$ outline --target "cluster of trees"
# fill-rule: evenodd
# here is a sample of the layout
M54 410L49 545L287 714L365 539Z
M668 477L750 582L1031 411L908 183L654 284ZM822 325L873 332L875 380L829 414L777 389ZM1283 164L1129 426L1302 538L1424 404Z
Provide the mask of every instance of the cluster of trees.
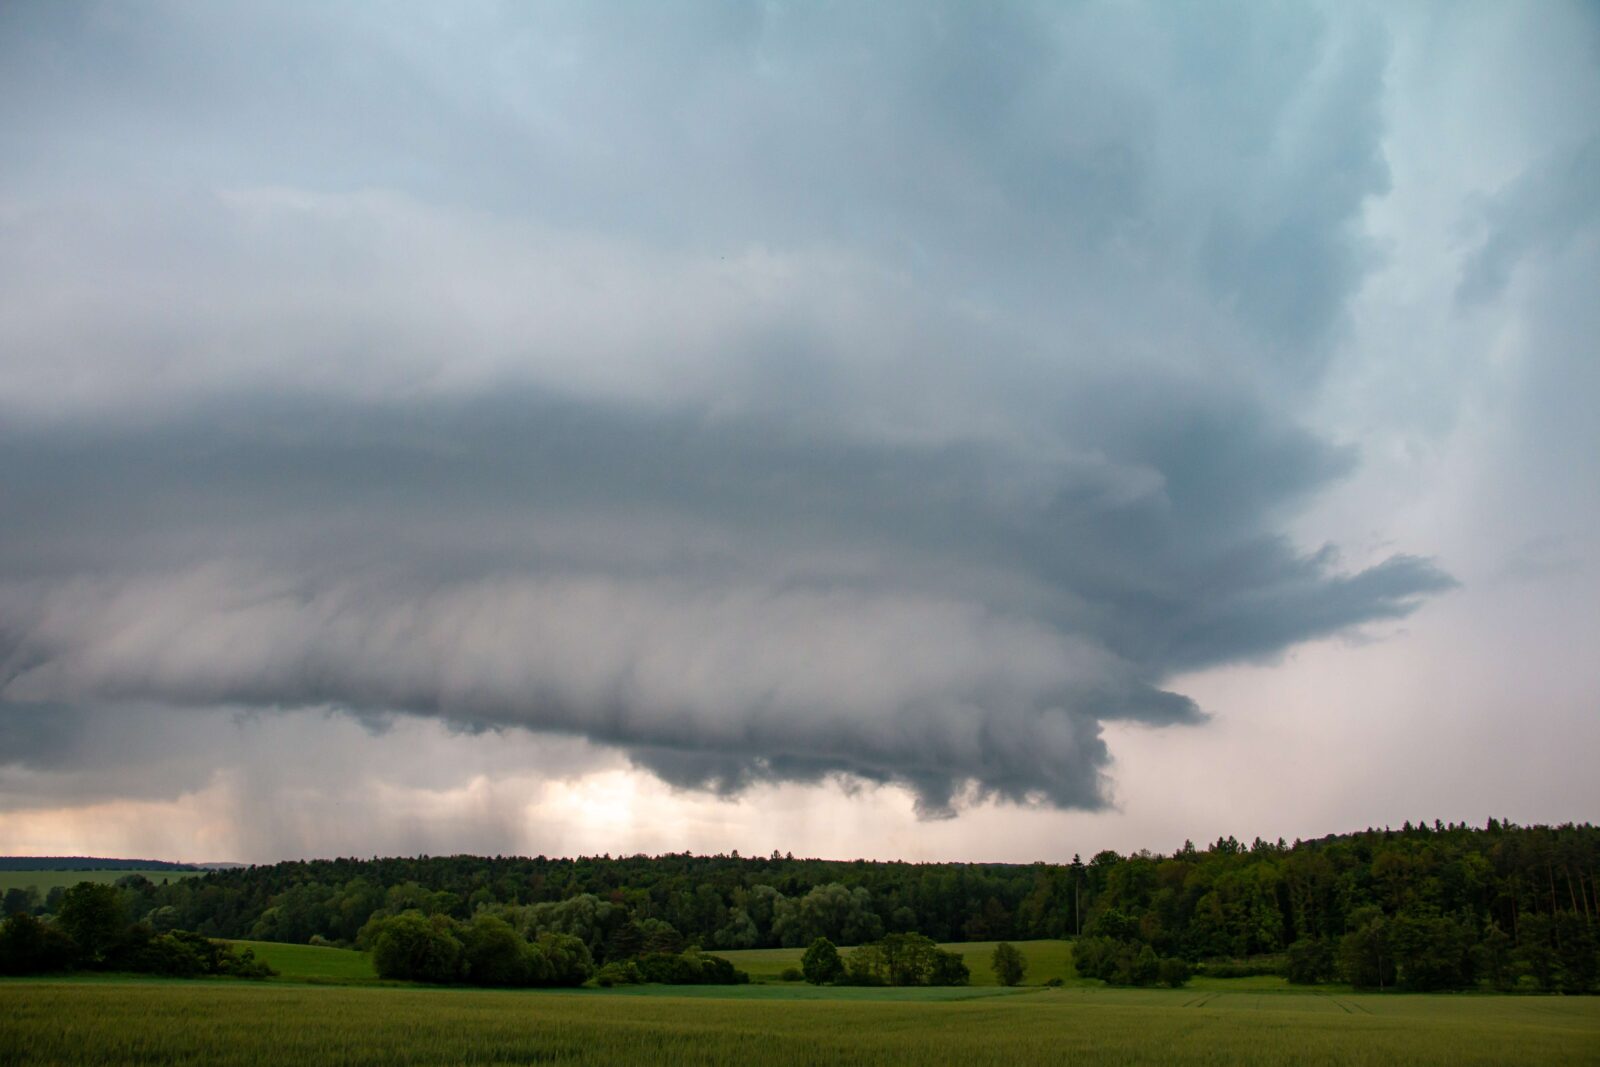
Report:
M1083 871L1091 892L1084 928L1095 940L1074 950L1080 966L1105 971L1119 981L1150 973L1150 955L1194 962L1264 957L1267 967L1210 964L1206 973L1225 974L1272 968L1303 984L1339 979L1361 988L1431 990L1490 987L1591 992L1597 987L1600 900L1595 894L1600 867L1600 834L1592 825L1521 828L1491 820L1485 828L1423 824L1286 845L1258 840L1247 847L1228 837L1202 852L1189 846L1170 856L1096 857Z
M363 930L364 939L370 944L374 967L380 977L442 984L463 983L484 986L579 986L594 974L594 961L586 945L579 938L559 933L543 933L530 941L499 916L482 912L466 923L440 914L425 916L415 910L371 920Z
M701 953L698 948L692 946L680 953L649 953L632 960L608 963L599 972L597 979L599 985L654 983L681 985L731 985L749 983L748 973L738 969L726 958Z
M1171 855L1099 853L1086 863L1013 865L838 862L780 856L521 858L433 857L295 862L225 871L159 885L138 878L120 888L129 910L159 929L186 928L211 937L359 944L369 922L410 911L466 924L484 910L501 918L531 945L543 934L565 934L583 942L597 966L681 953L693 945L707 950L809 945L819 938L845 946L919 932L935 942L1073 937L1105 938L1089 948L1112 981L1142 977L1165 958L1224 973L1217 961L1265 958L1300 981L1337 977L1377 988L1450 988L1481 983L1511 988L1591 990L1596 986L1595 934L1600 928L1600 833L1594 826L1520 827L1492 820L1481 829L1435 822L1287 843L1220 839L1205 850L1188 845ZM58 902L18 899L21 910L53 911Z
M1179 957L1160 957L1150 945L1134 939L1121 939L1104 936L1084 936L1075 943L1073 953L1075 967L1080 975L1100 979L1111 985L1128 986L1148 986L1160 983L1176 988L1185 985L1193 974L1190 964Z
M576 987L597 976L603 985L648 982L675 984L733 984L750 980L726 959L702 954L696 946L684 947L679 937L658 932L612 930L603 942L611 951L611 962L598 969L590 945L570 928L577 926L569 913L593 906L582 900L579 908L557 906L538 909L483 908L468 921L414 910L374 917L363 927L357 942L369 949L379 977L442 984L458 983L502 987ZM549 921L553 913L569 930L554 929ZM591 938L602 932L590 927ZM617 947L626 939L627 950Z
M801 975L813 984L877 986L956 986L968 984L971 972L960 955L940 948L930 938L913 932L885 936L859 946L843 957L827 938L817 938L807 949L802 959Z
M12 912L0 923L0 975L44 974L73 970L92 970L147 973L178 977L209 975L262 978L275 973L248 950L240 952L223 943L179 929L159 930L147 922L130 922L123 895L116 886L84 882L62 892L56 912L42 919L26 909Z

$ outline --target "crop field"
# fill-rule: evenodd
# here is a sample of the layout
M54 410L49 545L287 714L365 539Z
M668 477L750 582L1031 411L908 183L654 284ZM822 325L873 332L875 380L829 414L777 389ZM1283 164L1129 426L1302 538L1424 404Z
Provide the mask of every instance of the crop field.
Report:
M0 893L15 888L35 887L42 896L58 885L66 889L81 882L90 882L110 884L130 875L141 875L157 885L161 884L163 880L195 877L208 873L204 871L115 869L111 870L14 870L0 871Z
M1600 1062L1600 999L1476 996L1348 996L1038 988L950 1000L832 998L819 1000L617 995L612 993L298 986L228 982L13 980L0 983L0 1065L161 1063L239 1065L310 1063L431 1065L464 1063L826 1065L1067 1063L1087 1065L1416 1064L1428 1065L1589 1064Z

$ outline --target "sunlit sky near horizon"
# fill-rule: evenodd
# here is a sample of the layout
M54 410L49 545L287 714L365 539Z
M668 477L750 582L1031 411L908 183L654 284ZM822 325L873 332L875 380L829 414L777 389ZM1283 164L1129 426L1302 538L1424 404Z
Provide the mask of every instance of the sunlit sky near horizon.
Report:
M1034 861L1237 837L1307 837L1413 820L1560 822L1600 817L1600 418L1600 12L1592 4L532 3L345 5L151 2L0 4L0 853L256 862L338 854L741 852L921 860Z

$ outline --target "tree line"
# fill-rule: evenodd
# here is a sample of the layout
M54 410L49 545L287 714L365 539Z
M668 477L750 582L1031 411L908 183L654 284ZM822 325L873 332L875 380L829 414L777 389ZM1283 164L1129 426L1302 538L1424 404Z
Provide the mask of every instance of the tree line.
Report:
M0 922L0 975L36 975L78 970L146 973L172 977L226 976L263 979L275 973L248 949L240 951L220 941L178 929L158 930L148 922L131 920L124 893L115 886L85 882L62 892L56 912L43 920L30 911L13 911Z
M1475 985L1587 992L1597 985L1596 933L1600 928L1600 831L1588 824L1522 827L1492 819L1484 827L1421 823L1287 843L1222 838L1202 850L1189 844L1171 854L1099 852L1087 862L1019 865L832 861L785 856L475 857L467 856L297 861L224 871L160 884L136 877L118 886L128 908L157 929L183 928L214 937L373 946L369 923L410 912L467 924L482 912L502 919L530 945L548 933L581 940L595 966L699 951L809 945L821 937L837 945L862 945L891 935L920 934L935 942L1082 937L1076 956L1107 981L1171 981L1183 966L1219 976L1268 968L1300 981L1339 979L1370 988L1448 989ZM6 911L49 912L52 904L17 889L5 897Z

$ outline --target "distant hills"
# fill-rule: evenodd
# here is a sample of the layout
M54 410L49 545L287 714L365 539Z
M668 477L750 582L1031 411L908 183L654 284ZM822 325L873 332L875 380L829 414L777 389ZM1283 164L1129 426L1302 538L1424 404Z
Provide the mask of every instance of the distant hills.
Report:
M92 857L50 857L0 856L0 871L97 871L114 870L147 871L161 870L190 871L239 867L244 865L230 863L196 864L156 860Z

